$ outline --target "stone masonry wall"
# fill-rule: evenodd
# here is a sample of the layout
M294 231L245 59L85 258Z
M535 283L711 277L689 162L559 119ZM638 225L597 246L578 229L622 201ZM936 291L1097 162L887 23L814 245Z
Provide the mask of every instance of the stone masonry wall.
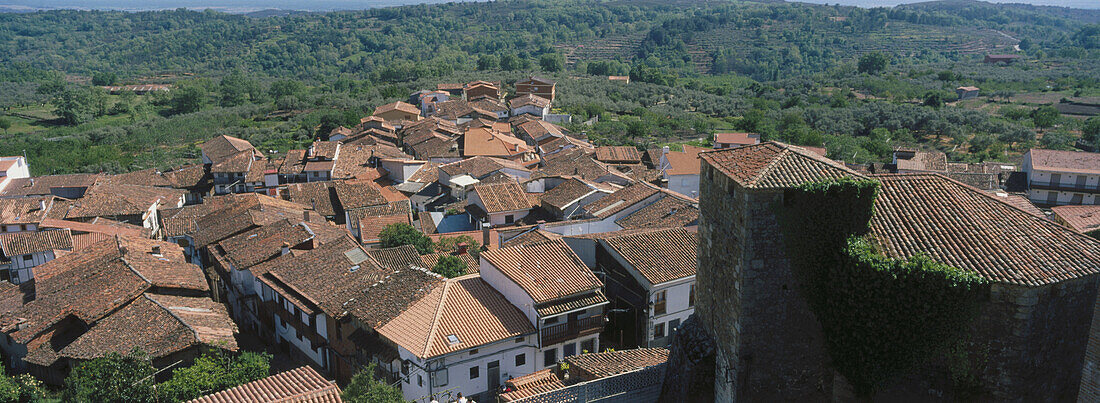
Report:
M715 391L717 401L798 400L825 400L831 392L831 375L819 325L802 298L798 296L794 277L786 258L775 214L776 205L782 202L782 192L746 190L704 164L701 189L706 189L700 201L700 263L697 276L697 314L718 346Z

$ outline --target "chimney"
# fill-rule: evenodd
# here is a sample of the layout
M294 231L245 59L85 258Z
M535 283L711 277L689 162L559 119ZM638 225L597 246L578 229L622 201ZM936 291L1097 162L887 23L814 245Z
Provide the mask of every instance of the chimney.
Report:
M290 245L288 242L284 242L282 245L281 251L281 255L285 255L290 253Z
M153 245L151 249L152 249L152 254L157 256L161 256L162 254L162 250L160 245Z
M454 255L459 255L467 253L468 245L464 242L456 244L456 247Z
M664 146L662 149L662 155L667 155L670 151L670 150L669 146Z
M310 223L310 211L306 210L304 210L303 213L303 221L308 223L309 221Z
M39 210L43 210L42 211L46 210L47 206L45 199L41 199L39 205Z
M481 243L487 247L491 244L490 239L491 241L490 227L483 227L483 243Z

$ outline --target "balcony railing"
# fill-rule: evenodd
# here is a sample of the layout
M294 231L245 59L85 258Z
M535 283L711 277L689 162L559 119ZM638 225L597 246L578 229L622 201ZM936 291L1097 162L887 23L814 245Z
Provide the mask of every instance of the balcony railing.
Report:
M1082 193L1100 194L1100 186L1093 186L1058 183L1031 182L1029 186L1033 189L1062 191Z
M583 336L601 332L606 322L604 315L598 315L579 319L559 324L547 326L541 329L541 339L543 345L549 345Z
M277 304L272 301L265 301L264 304L269 311L273 313L296 330L298 334L310 340L311 347L315 349L319 347L327 344L327 340L318 334L312 326L300 320L298 316L286 310L281 304Z

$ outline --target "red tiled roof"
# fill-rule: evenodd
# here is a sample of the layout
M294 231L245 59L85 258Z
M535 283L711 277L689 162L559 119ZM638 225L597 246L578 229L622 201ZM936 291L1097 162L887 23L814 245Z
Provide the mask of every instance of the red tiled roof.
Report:
M660 190L651 185L639 182L623 188L592 203L585 207L593 215L600 218L605 218L615 214L659 192Z
M326 379L308 365L281 373L190 401L190 403L260 403L341 403L340 389L335 383Z
M487 213L493 213L531 209L532 205L528 196L524 190L517 182L511 181L507 182L474 186L473 190L481 201L481 203Z
M614 232L607 235L603 241L649 282L654 285L695 275L698 265L697 253L698 235L681 228L657 229L620 235Z
M495 289L481 279L480 274L471 274L446 281L442 287L438 287L378 330L383 336L423 359L434 357L528 334L533 334L535 330L526 316Z
M714 142L718 144L750 145L759 143L760 138L759 134L749 133L715 133L714 138Z
M562 240L554 240L541 243L524 245L483 252L479 255L518 285L537 303L541 303L601 288L602 284L595 276Z
M698 175L700 171L699 153L706 149L685 145L682 152L670 151L664 156L668 163L668 167L665 171L667 175Z
M616 223L625 229L683 227L698 221L700 214L699 208L695 206L694 202L675 196L667 195L659 200L617 220Z
M641 160L641 152L637 150L637 148L630 146L604 146L596 148L596 159L602 162L611 163L639 163Z
M550 100L533 94L527 94L511 99L509 102L510 107L514 109L517 108L528 105L532 105L541 108L545 108L549 106L551 102Z
M581 382L615 375L661 364L667 362L669 351L663 348L640 348L636 349L583 354L564 358L569 365L568 372Z
M374 110L373 115L379 115L379 114L395 110L407 113L419 115L421 109L414 107L416 106L400 101L392 103L383 105L378 107Z
M17 256L43 252L54 250L73 250L73 240L70 230L65 229L59 230L51 230L32 232L22 232L16 233L0 234L0 253L9 259Z
M776 142L766 142L760 144L731 149L704 152L699 155L708 164L746 188L781 188L799 185L803 183L822 179L846 177L864 177L841 164L798 147Z
M1100 205L1094 205L1090 206L1084 205L1076 205L1072 206L1058 206L1051 208L1056 218L1079 232L1086 233L1100 230Z
M379 235L385 226L393 224L411 224L409 214L405 213L398 213L379 216L365 216L359 219L360 237L363 243L373 243L379 240Z
M1031 165L1034 170L1083 174L1100 174L1100 153L1094 153L1070 151L1049 150L1041 149L1031 149L1029 152L1031 159Z
M908 257L924 253L941 263L979 274L990 281L1029 286L1037 286L1100 273L1100 242L1048 220L1030 214L979 190L937 174L910 174L906 175L878 175L873 177L882 182L881 191L875 203L875 213L871 221L871 234L886 254L895 257Z
M510 379L506 381L506 385L510 391L502 394L499 397L502 402L511 402L544 393L564 388L566 386L556 374L552 372L553 368L549 368L516 378Z
M220 162L226 158L245 151L258 152L248 141L239 138L223 135L206 141L200 147L203 153L214 163Z

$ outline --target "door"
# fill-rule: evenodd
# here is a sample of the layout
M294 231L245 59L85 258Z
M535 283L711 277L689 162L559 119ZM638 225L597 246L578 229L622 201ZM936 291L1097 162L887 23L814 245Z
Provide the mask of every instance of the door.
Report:
M499 361L492 361L487 364L488 383L488 387L490 392L495 392L499 391L500 385L500 374Z
M1051 174L1050 185L1053 186L1058 186L1061 182L1061 174Z

